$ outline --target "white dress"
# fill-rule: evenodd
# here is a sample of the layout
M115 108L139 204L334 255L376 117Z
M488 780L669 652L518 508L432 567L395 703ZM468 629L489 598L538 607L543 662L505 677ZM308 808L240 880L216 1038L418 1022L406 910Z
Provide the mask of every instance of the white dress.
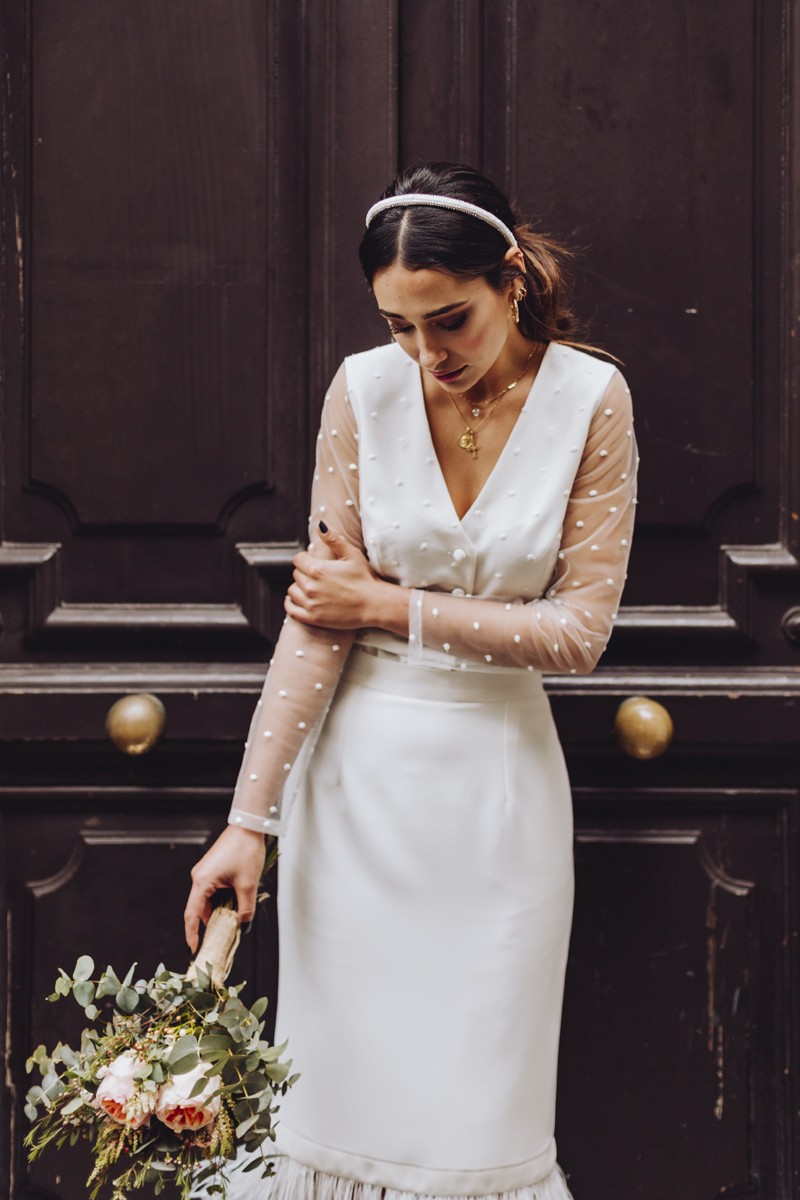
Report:
M573 348L551 344L507 443L479 498L461 520L456 515L431 442L418 367L393 344L347 358L326 398L315 474L311 539L319 519L363 549L379 574L411 588L409 640L375 630L336 634L286 622L252 724L229 820L282 836L279 895L281 954L276 1038L287 1038L299 1081L282 1102L276 1144L282 1156L275 1181L239 1174L231 1196L277 1200L402 1200L470 1196L507 1200L567 1200L570 1192L556 1163L554 1128L557 1052L573 892L571 790L540 675L591 670L608 640L624 577L632 524L636 459L628 390L615 368Z

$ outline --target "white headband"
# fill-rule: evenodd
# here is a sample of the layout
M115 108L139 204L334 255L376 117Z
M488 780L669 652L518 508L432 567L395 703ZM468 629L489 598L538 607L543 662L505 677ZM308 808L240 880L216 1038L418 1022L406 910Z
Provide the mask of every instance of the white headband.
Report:
M428 206L448 209L468 214L488 224L497 230L512 247L517 248L519 243L510 228L501 220L489 211L471 203L451 197L420 193L408 193L380 200L369 209L366 216L367 229L376 215L392 207Z

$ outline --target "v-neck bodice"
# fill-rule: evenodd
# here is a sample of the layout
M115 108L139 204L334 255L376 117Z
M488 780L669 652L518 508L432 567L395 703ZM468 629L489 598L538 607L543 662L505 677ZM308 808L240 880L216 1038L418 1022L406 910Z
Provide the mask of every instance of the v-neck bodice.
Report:
M528 406L534 403L538 379L544 370L550 347L548 346L543 355L536 374L523 404L495 463L484 481L475 498L462 515L458 513L442 466L435 448L434 441L426 406L421 367L415 373L416 390L415 403L420 405L424 416L430 452L435 457L442 483L454 514L461 524L467 519L472 511L484 502L491 489L492 480L496 473L502 475L504 459L511 443L515 438L522 418L529 410Z
M371 562L380 575L408 587L508 600L533 600L544 593L553 574L560 542L565 510L591 419L613 371L611 366L560 344L550 345L509 438L475 502L459 520L433 446L417 365L395 343L349 357L345 362L348 396L358 429L360 510L363 540Z

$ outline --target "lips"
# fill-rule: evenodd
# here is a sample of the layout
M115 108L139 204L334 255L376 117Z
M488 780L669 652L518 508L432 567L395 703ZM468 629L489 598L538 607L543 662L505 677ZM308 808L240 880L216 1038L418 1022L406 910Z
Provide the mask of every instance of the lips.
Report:
M454 382L463 372L467 368L463 366L451 372L432 372L437 381L444 383Z

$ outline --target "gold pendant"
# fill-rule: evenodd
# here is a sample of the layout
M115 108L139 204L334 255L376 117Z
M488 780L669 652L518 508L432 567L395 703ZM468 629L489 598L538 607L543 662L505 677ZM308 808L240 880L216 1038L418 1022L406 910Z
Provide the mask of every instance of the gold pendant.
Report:
M458 446L472 455L474 460L478 457L479 448L476 443L475 439L475 435L472 429L467 427L463 433L458 437Z

